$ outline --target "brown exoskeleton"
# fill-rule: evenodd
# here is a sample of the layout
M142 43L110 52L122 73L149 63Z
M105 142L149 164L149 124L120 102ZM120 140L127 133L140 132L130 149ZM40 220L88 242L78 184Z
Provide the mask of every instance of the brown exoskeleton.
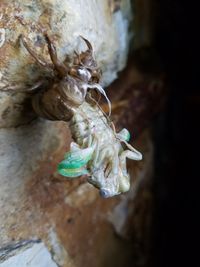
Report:
M126 158L137 160L141 160L142 155L130 145L128 143L130 136L128 130L124 129L120 132L116 133L108 118L102 111L98 104L88 102L88 90L93 89L97 90L105 96L108 102L110 108L110 103L103 89L99 83L101 72L96 62L93 57L93 50L89 41L82 37L86 44L88 49L80 54L76 53L72 61L65 63L58 60L56 49L46 33L44 36L48 46L48 49L52 64L50 64L40 59L29 45L25 37L21 35L20 37L23 44L32 57L36 60L36 62L45 68L54 73L53 77L48 81L38 81L38 88L40 89L33 97L32 102L34 110L40 116L52 120L61 120L69 122L73 140L70 150L65 156L63 161L58 166L58 172L62 175L71 179L83 175L87 175L88 181L96 187L100 189L100 194L104 197L110 197L129 190L130 184L129 177L126 167ZM129 149L123 150L122 142Z
M82 37L81 37L87 45L88 49L80 54L75 53L74 61L69 65L59 61L57 57L56 49L52 42L47 34L43 34L48 45L48 49L52 64L46 62L42 59L37 56L34 51L29 45L25 37L21 34L20 38L23 44L32 57L35 59L38 64L50 71L54 73L53 77L48 81L44 80L38 81L39 93L35 94L32 101L33 107L37 114L45 118L52 120L63 120L67 121L72 117L71 108L78 106L84 102L86 97L87 89L81 84L87 84L91 85L95 83L98 83L101 75L101 72L92 56L92 47L88 40ZM34 91L38 88L34 87Z

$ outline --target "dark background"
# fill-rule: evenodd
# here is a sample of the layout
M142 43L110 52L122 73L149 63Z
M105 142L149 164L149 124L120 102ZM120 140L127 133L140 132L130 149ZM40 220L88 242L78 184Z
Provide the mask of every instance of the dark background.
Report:
M156 176L154 182L155 208L154 214L153 233L154 238L151 265L155 267L186 266L200 266L200 248L198 235L198 231L200 226L198 218L199 212L199 177L199 142L200 134L198 127L200 119L199 114L200 101L199 86L199 65L200 63L198 53L200 48L199 43L199 24L200 15L198 5L193 1L169 0L156 1L155 22L155 47L162 61L167 77L167 81L169 89L169 95L165 111L157 118L154 129L154 138L156 145L155 157L156 167Z

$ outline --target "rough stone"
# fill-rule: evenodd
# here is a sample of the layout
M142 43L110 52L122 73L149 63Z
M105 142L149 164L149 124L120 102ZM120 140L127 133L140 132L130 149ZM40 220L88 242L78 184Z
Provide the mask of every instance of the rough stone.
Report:
M30 45L39 56L48 62L50 61L43 33L47 31L57 48L58 56L62 62L67 55L72 56L74 52L86 49L85 45L79 36L82 36L89 40L93 46L96 59L103 72L102 85L108 84L116 78L118 71L125 67L128 50L128 27L131 16L130 0L124 0L120 1L120 8L113 10L114 1L100 0L96 1L84 0L77 1L73 0L44 0L24 1L16 0L12 1L8 0L4 0L0 2L0 95L1 102L0 117L0 127L6 127L16 126L30 121L34 116L30 109L25 109L27 100L27 94L17 93L16 87L19 89L27 89L34 85L37 81L49 75L48 71L43 67L39 66L26 50L19 40L20 33L26 36ZM2 89L7 93L2 95Z
M50 122L36 117L31 108L29 94L16 91L12 86L16 86L20 89L27 89L32 85L42 76L48 76L47 72L36 64L19 41L19 35L23 33L39 55L49 61L49 57L43 36L42 31L47 30L57 48L59 57L62 61L67 54L72 54L74 50L86 49L78 36L82 35L93 44L96 59L103 72L102 84L107 85L116 78L117 72L125 66L128 49L128 27L131 16L129 0L92 0L47 0L19 1L1 0L0 5L0 232L1 248L21 240L42 240L55 262L62 267L75 267L86 266L97 267L120 266L128 267L132 259L133 243L126 240L129 230L136 229L131 237L138 233L137 244L141 241L146 213L138 216L136 211L138 204L133 205L133 201L137 198L141 182L152 176L152 157L153 149L150 129L141 134L141 126L139 131L140 135L133 145L144 154L144 161L137 163L131 163L129 167L133 174L130 193L107 200L100 198L96 189L86 184L84 178L69 181L61 178L56 172L56 166L67 150L71 141L69 130L64 122ZM131 131L139 124L140 116L133 117L135 112L131 112L131 101L136 95L128 93L124 86L127 82L126 77L119 86L112 89L117 96L126 91L126 98L123 103L113 98L119 108L114 108L113 116L120 127L124 122ZM150 202L148 198L144 198L144 205ZM146 102L142 102L144 110ZM131 219L134 214L134 223ZM138 109L136 114L141 114Z
M39 267L37 266L44 267L58 267L58 265L52 260L51 255L46 247L42 242L36 241L21 241L20 243L14 244L2 249L0 249L0 266L3 267L27 267L25 266L34 267Z

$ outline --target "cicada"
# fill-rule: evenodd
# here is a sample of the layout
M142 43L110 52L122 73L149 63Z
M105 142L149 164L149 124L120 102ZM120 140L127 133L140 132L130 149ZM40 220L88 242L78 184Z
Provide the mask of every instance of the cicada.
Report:
M105 96L111 113L111 104L104 90L100 84L101 75L101 71L94 58L93 48L90 42L86 39L81 37L87 46L86 50L80 53L75 52L72 59L61 62L57 56L56 48L47 34L44 34L52 64L50 64L37 55L28 43L27 39L21 35L20 38L24 46L37 63L53 73L53 77L49 81L45 80L38 81L38 92L33 96L32 100L33 108L38 115L47 119L54 120L61 120L67 122L71 130L73 141L70 146L70 150L64 155L64 159L58 164L57 172L68 179L74 179L83 175L87 176L87 181L100 190L100 195L106 198L114 196L129 190L130 186L130 178L127 170L126 159L139 160L143 159L141 153L134 148L128 143L130 139L130 133L126 128L117 133L112 122L111 124L110 114L105 114L98 103L91 95L91 91L96 91Z

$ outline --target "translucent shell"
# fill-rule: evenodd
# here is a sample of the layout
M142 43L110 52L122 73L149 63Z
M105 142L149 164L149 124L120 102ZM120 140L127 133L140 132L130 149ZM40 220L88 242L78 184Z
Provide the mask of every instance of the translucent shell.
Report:
M39 65L46 68L51 74L49 78L40 80L31 90L38 90L32 100L33 108L38 115L51 120L60 120L68 122L74 142L71 143L70 151L66 153L63 160L58 165L57 169L59 174L69 178L74 178L86 174L88 181L100 190L101 197L111 197L128 191L130 187L130 178L127 170L126 159L138 160L142 160L142 154L129 144L130 136L129 131L125 128L118 133L115 131L115 127L110 118L111 112L111 103L100 83L101 71L98 67L93 55L93 51L92 46L88 40L82 37L87 46L87 50L79 54L75 52L73 60L68 62L68 55L63 63L57 58L56 48L46 32L44 38L47 44L52 63L47 62L36 54L34 50L30 47L26 38L22 34L20 37L21 42L29 53ZM108 117L104 112L99 105L98 101L93 97L92 90L96 91L103 95L107 101L109 109Z
M74 142L71 143L69 152L65 154L65 158L58 166L58 172L62 175L69 178L74 178L86 174L88 182L98 188L102 197L106 198L114 196L128 191L130 187L130 177L127 171L126 162L127 158L134 160L141 160L143 155L128 143L130 139L130 134L128 130L124 128L120 132L116 133L115 128L109 125L109 121L99 107L95 105L93 106L85 101L82 105L74 109L74 115L70 123L70 127Z

